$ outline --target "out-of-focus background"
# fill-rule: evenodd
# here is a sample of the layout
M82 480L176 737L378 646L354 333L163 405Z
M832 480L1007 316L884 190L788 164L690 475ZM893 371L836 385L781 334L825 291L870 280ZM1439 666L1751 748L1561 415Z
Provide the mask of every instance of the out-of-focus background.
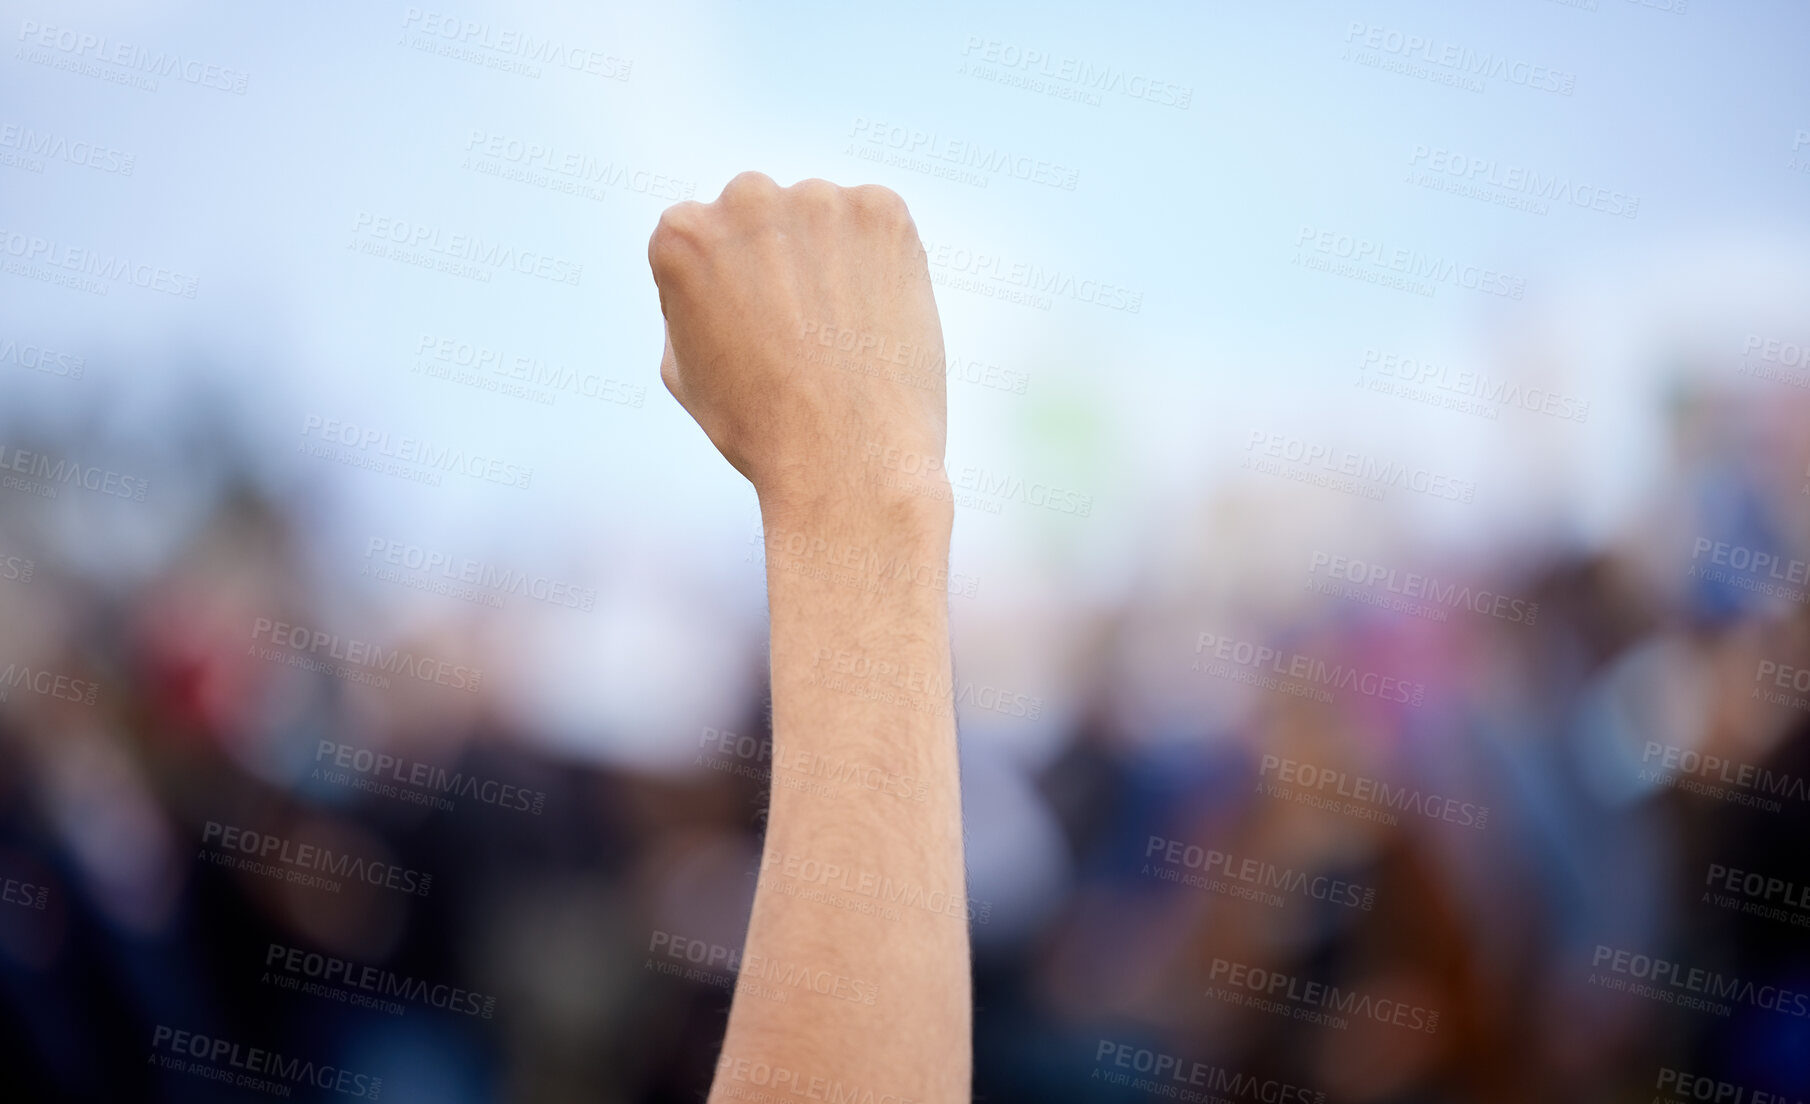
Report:
M4 3L0 91L0 1053L11 1100L697 1101L707 1087L747 920L768 778L762 538L751 492L658 384L661 326L644 244L664 205L712 197L738 171L888 184L907 198L925 242L944 326L957 520L951 587L976 960L976 1098L991 1101L1757 1101L1810 1096L1810 270L1810 17L1797 3L1642 0L1073 4L65 3Z

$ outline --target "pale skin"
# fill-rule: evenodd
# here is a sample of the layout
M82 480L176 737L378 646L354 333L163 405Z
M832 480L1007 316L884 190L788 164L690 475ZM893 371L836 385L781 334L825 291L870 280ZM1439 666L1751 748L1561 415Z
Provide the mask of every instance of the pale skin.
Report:
M887 1103L968 1101L971 1075L971 1000L967 915L945 578L953 510L942 462L946 432L943 376L932 370L901 383L896 367L942 363L941 328L918 235L903 201L888 189L805 180L785 189L759 173L743 173L712 204L681 203L664 211L648 249L668 333L661 378L726 459L755 485L765 530L771 627L774 784L744 959L709 1100L871 1099ZM804 990L777 1002L756 992L755 962L841 978L829 994ZM796 785L821 760L851 767L870 784ZM824 334L861 334L859 352L837 353ZM913 458L876 479L875 455Z

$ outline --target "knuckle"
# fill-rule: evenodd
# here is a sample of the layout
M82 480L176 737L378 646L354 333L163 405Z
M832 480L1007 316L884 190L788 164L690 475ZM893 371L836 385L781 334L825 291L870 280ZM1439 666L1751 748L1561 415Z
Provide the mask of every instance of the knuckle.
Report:
M911 224L911 217L905 201L893 190L881 185L867 184L848 189L848 198L851 206L863 219L879 225L900 229Z
M685 247L698 245L703 233L703 206L695 202L685 202L668 207L661 215L649 240L649 260L656 273L669 270L684 255Z
M819 178L806 178L799 181L788 190L795 198L819 205L827 205L833 203L843 190L829 181Z
M680 367L672 349L669 335L665 344L659 366L659 374L662 382L668 392L683 405L682 386Z
M749 170L740 173L730 180L723 190L721 199L725 201L740 202L769 198L777 194L778 186L768 175L757 171Z
M698 236L704 216L704 206L694 201L687 201L667 207L662 213L656 225L656 233L668 240L692 238Z

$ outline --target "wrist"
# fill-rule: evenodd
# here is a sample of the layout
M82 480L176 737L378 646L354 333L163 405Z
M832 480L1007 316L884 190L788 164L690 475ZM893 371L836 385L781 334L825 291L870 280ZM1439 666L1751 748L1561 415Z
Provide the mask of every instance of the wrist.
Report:
M949 588L948 564L954 505L947 497L874 493L857 487L760 493L760 502L769 589L824 585L835 593L934 599L936 604L945 605Z
M877 480L864 471L848 482L810 484L797 482L759 487L757 493L763 525L768 529L783 528L825 537L839 536L874 539L935 549L940 544L946 551L953 522L953 499L949 480L940 471L930 476L915 476L908 480Z

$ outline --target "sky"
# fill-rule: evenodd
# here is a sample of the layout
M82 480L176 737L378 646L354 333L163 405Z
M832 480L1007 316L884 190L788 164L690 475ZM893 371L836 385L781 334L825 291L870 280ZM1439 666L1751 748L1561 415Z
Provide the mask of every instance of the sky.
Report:
M1507 541L1605 541L1658 480L1659 411L1678 372L1721 374L1750 335L1810 339L1810 79L1800 58L1810 13L1796 5L1617 0L1379 3L925 4L5 4L0 96L0 225L7 262L84 250L159 277L69 288L11 268L0 275L0 338L68 350L87 366L81 382L23 370L0 374L0 424L13 434L92 425L118 466L163 448L200 394L221 405L262 478L311 504L309 548L352 620L435 620L431 602L358 578L376 542L487 559L598 589L603 617L539 607L494 626L487 646L521 700L579 753L659 763L675 757L660 735L718 715L745 690L763 615L754 495L658 384L661 322L644 246L662 207L680 197L710 200L737 171L887 184L907 199L929 254L951 358L949 468L984 491L959 515L953 568L980 584L956 609L958 654L1061 699L1059 658L1031 641L1040 603L1085 610L1139 584L1206 502L1264 482L1243 464L1315 453L1410 470L1436 493L1394 495L1378 514L1426 546L1480 559ZM96 535L95 556L152 571L199 498L175 480L127 531ZM508 481L447 473L439 486L359 466L407 441L482 457ZM1551 401L1455 411L1367 386L1421 371L1449 405L1498 383ZM1035 272L1055 290L1032 304L1000 298L1011 272ZM1084 518L1028 502L1036 486L1088 503ZM494 366L561 385L524 398ZM1350 501L1288 497L1343 520Z

